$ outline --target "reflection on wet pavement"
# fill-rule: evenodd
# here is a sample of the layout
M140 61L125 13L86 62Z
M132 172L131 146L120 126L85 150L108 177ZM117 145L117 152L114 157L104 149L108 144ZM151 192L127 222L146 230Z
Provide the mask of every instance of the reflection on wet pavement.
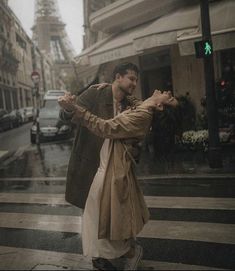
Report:
M11 158L10 162L0 167L0 177L65 177L72 146L72 140L62 142L41 144L40 147L32 145L20 156L15 159ZM140 161L136 167L137 176L143 176L157 174L190 174L211 173L211 169L209 167L206 153L192 151L176 152L170 156L166 157L154 157L153 153L143 149L141 154ZM233 150L229 150L223 153L223 168L218 170L213 170L213 173L235 173L235 155ZM32 185L28 183L13 183L18 190L27 188L26 186ZM45 185L48 185L49 190L50 183L45 180ZM31 186L30 191L35 190Z
M72 144L71 140L64 142L44 144L41 144L40 147L35 146L31 146L19 157L4 167L0 168L0 176L3 177L39 177L43 176L44 177L51 176L58 177L65 176L70 155Z

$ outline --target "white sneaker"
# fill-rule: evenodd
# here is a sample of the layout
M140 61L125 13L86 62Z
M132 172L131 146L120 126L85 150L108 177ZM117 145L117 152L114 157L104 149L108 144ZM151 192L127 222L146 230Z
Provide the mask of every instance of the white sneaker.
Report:
M138 265L143 256L143 248L139 245L135 245L135 255L131 258L126 258L126 262L124 270L137 270Z

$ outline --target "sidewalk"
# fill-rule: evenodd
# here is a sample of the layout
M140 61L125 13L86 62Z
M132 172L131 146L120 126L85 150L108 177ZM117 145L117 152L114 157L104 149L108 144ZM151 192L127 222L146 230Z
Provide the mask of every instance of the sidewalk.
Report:
M1 163L11 155L11 153L7 150L8 151L4 150L0 150L0 163Z
M158 158L154 157L153 152L142 151L139 163L137 165L137 176L143 176L154 175L175 176L179 175L190 176L196 177L196 176L219 175L235 175L235 152L231 151L222 152L223 167L215 169L210 168L207 157L207 154L202 152L196 152L192 151L186 152L176 152L168 158L164 157Z

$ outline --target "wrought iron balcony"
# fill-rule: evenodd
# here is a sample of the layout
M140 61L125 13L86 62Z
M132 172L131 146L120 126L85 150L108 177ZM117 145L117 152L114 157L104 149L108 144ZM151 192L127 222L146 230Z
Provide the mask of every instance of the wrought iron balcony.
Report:
M11 73L16 74L18 68L19 62L12 52L8 50L4 49L2 49L2 56L0 62L0 67L6 71L10 72Z

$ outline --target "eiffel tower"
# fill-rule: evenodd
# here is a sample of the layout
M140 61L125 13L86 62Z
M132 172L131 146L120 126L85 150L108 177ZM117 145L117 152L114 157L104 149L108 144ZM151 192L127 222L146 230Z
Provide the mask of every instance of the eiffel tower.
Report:
M34 26L32 27L33 35L33 40L40 50L45 53L50 55L53 61L54 65L54 70L56 78L56 88L62 88L63 82L67 75L69 75L74 72L72 61L75 55L75 53L73 49L65 29L65 25L63 22L60 14L57 0L35 0Z

